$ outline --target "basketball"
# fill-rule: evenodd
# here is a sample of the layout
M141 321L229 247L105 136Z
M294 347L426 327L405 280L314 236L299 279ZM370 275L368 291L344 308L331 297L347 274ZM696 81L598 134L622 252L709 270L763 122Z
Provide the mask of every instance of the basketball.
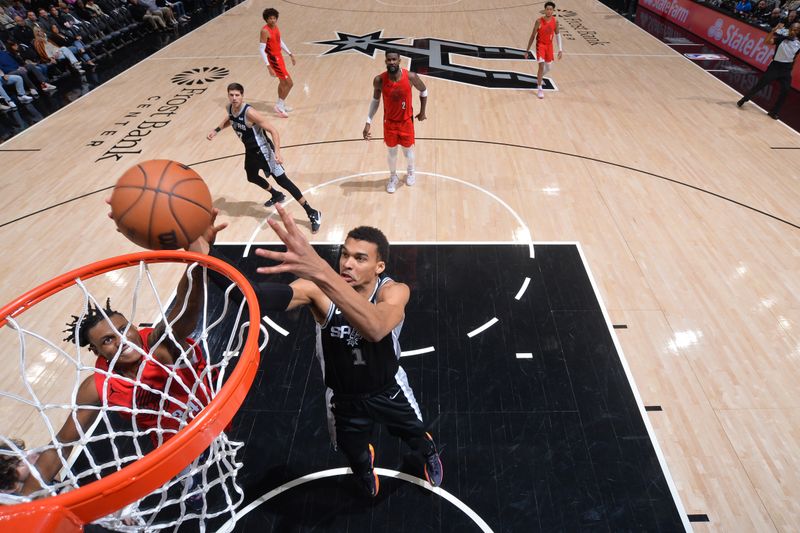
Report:
M212 199L208 188L201 176L189 167L171 160L151 160L140 163L129 169L120 177L115 186L110 201L112 216L122 234L139 246L154 250L184 248L203 234L212 221Z

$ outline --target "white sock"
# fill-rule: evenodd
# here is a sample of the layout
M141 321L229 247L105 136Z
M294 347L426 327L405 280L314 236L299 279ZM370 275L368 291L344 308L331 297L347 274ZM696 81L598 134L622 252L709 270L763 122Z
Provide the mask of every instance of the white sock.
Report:
M285 104L284 100L279 98L277 101L277 106L282 109L283 109Z
M397 159L398 151L396 146L388 148L388 155L387 159L389 167L390 173L392 175L396 175Z
M410 175L414 173L415 163L415 156L414 152L413 147L403 147L403 152L405 157L407 161L407 171Z

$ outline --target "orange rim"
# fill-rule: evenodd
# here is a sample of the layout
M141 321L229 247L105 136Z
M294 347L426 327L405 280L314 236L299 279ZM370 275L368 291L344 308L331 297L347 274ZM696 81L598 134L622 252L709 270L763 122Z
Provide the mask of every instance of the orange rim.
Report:
M37 303L57 292L74 285L76 278L89 279L113 270L136 265L143 261L147 263L199 263L225 275L237 284L248 303L250 327L239 360L229 378L217 394L195 419L168 441L142 458L114 473L80 488L60 495L9 506L0 506L0 524L9 526L18 521L32 522L32 518L49 514L59 508L67 510L85 524L112 513L148 494L176 475L204 451L229 423L243 402L252 383L260 361L258 346L259 327L251 326L260 323L260 313L256 295L248 280L235 268L222 260L192 252L178 251L150 251L124 255L99 261L64 274L24 294L0 309L0 327L6 326L8 317L16 317Z

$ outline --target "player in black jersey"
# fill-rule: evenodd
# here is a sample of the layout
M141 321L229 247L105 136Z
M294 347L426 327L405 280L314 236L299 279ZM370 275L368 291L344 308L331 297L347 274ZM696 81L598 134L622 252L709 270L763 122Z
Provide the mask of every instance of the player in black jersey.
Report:
M283 161L280 148L280 139L277 131L267 120L248 104L243 103L244 88L240 83L230 83L227 88L229 103L226 109L228 114L225 120L207 135L207 139L211 140L224 128L230 125L245 146L245 160L244 165L248 181L270 192L271 198L264 205L269 207L285 200L285 195L271 186L267 180L260 175L258 171L263 171L267 177L272 175L277 183L291 194L305 210L310 220L312 233L318 233L321 221L321 213L311 207L295 184L288 178L282 165Z
M291 272L300 278L288 286L272 283L253 283L267 309L291 309L308 304L317 324L318 353L326 386L332 437L345 454L360 485L370 497L377 496L380 481L374 471L374 449L370 441L374 424L383 423L393 435L399 437L424 458L424 475L432 486L441 485L443 473L437 449L431 435L425 430L420 411L403 369L399 364L400 348L398 341L410 292L408 285L391 280L384 272L390 244L380 230L363 226L351 230L340 250L339 273L335 272L314 250L285 210L277 206L284 226L272 219L268 223L288 248L285 252L257 249L255 254L280 262L275 266L258 268L260 274Z

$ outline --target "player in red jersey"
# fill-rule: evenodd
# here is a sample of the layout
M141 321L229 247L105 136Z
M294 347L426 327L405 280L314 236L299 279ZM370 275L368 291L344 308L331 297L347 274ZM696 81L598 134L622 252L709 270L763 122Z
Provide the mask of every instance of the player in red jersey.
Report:
M294 56L282 39L277 23L279 12L273 8L266 8L261 15L266 23L261 30L259 51L271 74L279 79L278 92L278 99L274 109L277 115L283 118L287 118L291 108L285 105L285 100L293 86L293 81L289 74L284 61L282 51L286 52L290 57L293 67L296 63Z
M78 408L74 415L68 417L55 437L63 445L60 449L61 457L68 458L72 446L95 420L102 406L139 410L132 420L139 430L148 432L155 446L172 437L184 423L188 423L211 399L209 387L197 383L197 376L201 376L206 364L199 347L189 336L197 325L202 302L202 268L196 266L192 272L191 293L187 296L190 284L188 275L183 274L177 288L174 305L165 318L171 324L171 334L166 334L167 325L163 320L153 328L138 329L120 313L111 309L108 302L103 309L90 304L86 313L68 324L66 341L89 347L89 351L97 355L96 372L85 379L78 388L75 404ZM41 453L35 467L45 483L52 481L63 465L58 451L51 448ZM28 494L40 488L40 482L32 474L26 481L21 493ZM217 225L213 222L202 238L211 242L226 224ZM185 353L192 367L179 364L180 353ZM187 249L199 251L199 239ZM121 416L131 419L131 413L119 410ZM133 386L133 379L144 385Z
M415 116L418 121L426 120L427 88L416 73L400 68L400 54L395 51L385 51L386 71L373 79L373 96L363 133L364 139L371 140L371 122L379 106L381 95L384 103L384 141L388 148L388 158L390 178L386 188L388 193L395 193L399 180L396 170L397 156L397 144L401 145L407 161L406 185L411 186L415 183L413 146L415 142L412 103L412 85L420 91L420 112Z
M529 51L534 40L537 42L536 57L538 63L537 82L537 95L540 99L545 97L542 87L543 75L549 72L554 59L553 40L554 34L558 45L558 60L562 58L563 49L561 37L559 31L558 21L554 16L555 5L552 1L545 2L545 15L536 20L529 40L526 48L525 59L529 58Z

